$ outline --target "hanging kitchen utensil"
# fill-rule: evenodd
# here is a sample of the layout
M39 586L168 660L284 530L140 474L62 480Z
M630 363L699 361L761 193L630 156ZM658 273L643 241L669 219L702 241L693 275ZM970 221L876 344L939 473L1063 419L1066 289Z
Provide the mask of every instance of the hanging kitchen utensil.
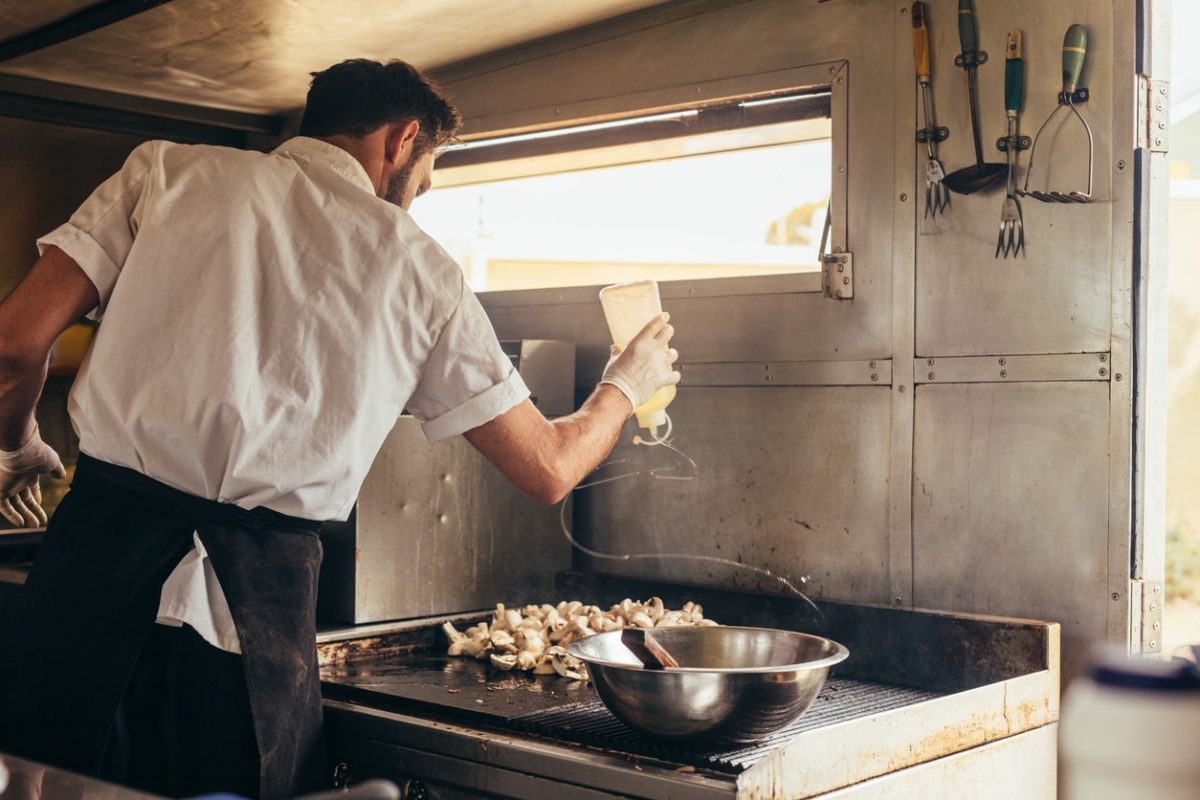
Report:
M977 105L977 67L987 62L987 52L978 49L978 35L972 0L959 0L959 30L962 53L955 58L955 63L966 70L968 87L973 140L976 163L947 175L943 180L944 185L952 191L962 194L971 194L985 190L1002 180L1006 174L1006 164L984 163L980 137L980 129Z
M1020 150L1030 148L1030 138L1019 136L1019 116L1023 103L1024 73L1022 51L1022 32L1015 29L1008 34L1005 69L1005 104L1007 120L1007 136L998 139L997 147L1006 154L1007 169L1006 196L1003 203L995 256L1015 256L1024 249L1023 215L1016 193L1016 171Z
M913 46L917 77L922 96L924 128L917 131L917 141L926 145L927 155L925 174L925 203L924 216L929 217L948 210L950 196L942 182L945 176L943 168L936 155L936 144L948 138L948 128L936 126L932 97L927 4L921 0L916 0L911 9Z
M1063 77L1063 86L1058 98L1058 104L1043 123L1034 139L1024 186L1018 193L1021 197L1030 196L1044 202L1072 203L1090 203L1093 186L1094 139L1090 126L1075 105L1088 101L1088 89L1077 87L1086 57L1087 43L1087 32L1085 27L1079 24L1073 24L1068 29L1064 38L1062 67ZM1072 191L1068 192L1029 190L1029 181L1033 174L1038 142L1044 130L1057 113L1064 108L1068 109L1068 118L1072 113L1083 126L1087 136L1088 146L1088 172L1086 192Z

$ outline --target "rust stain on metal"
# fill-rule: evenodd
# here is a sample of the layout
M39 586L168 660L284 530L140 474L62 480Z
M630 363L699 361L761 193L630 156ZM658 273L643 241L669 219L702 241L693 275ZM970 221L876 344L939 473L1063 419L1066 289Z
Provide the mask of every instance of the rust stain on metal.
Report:
M404 637L384 635L317 644L318 666L335 666L357 661L372 660L389 657L407 656L426 648L423 644Z

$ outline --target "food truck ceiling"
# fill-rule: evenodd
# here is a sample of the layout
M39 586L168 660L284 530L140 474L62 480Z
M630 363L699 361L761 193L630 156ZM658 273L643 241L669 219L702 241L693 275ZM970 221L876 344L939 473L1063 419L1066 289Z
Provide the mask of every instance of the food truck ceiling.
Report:
M16 92L33 88L31 80L257 115L275 115L302 107L310 74L345 58L404 59L427 71L662 4L662 0L489 0L359 0L349 3L328 3L321 0L105 0L45 0L37 3L0 3L0 91Z

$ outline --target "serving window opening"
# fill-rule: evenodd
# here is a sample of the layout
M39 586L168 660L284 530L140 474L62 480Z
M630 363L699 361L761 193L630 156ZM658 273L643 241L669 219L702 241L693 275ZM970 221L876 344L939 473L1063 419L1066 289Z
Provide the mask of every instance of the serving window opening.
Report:
M459 262L476 292L588 286L649 278L664 281L820 273L819 250L828 212L833 168L832 125L828 90L812 90L551 130L482 139L454 144L438 157L433 188L412 205L414 219Z

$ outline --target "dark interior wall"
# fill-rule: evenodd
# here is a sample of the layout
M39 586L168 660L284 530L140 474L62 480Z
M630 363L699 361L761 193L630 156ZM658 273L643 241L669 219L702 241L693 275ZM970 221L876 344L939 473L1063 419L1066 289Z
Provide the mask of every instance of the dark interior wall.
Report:
M35 239L65 221L99 183L118 170L131 150L145 139L134 136L0 117L0 208L0 294L6 296L37 259Z
M6 296L37 260L36 239L68 219L72 213L100 183L120 168L130 151L145 139L141 137L0 117L0 237L0 296ZM78 452L65 406L71 382L70 375L49 377L36 413L43 438L60 453L70 470ZM52 512L70 479L63 481L43 481L47 512Z

